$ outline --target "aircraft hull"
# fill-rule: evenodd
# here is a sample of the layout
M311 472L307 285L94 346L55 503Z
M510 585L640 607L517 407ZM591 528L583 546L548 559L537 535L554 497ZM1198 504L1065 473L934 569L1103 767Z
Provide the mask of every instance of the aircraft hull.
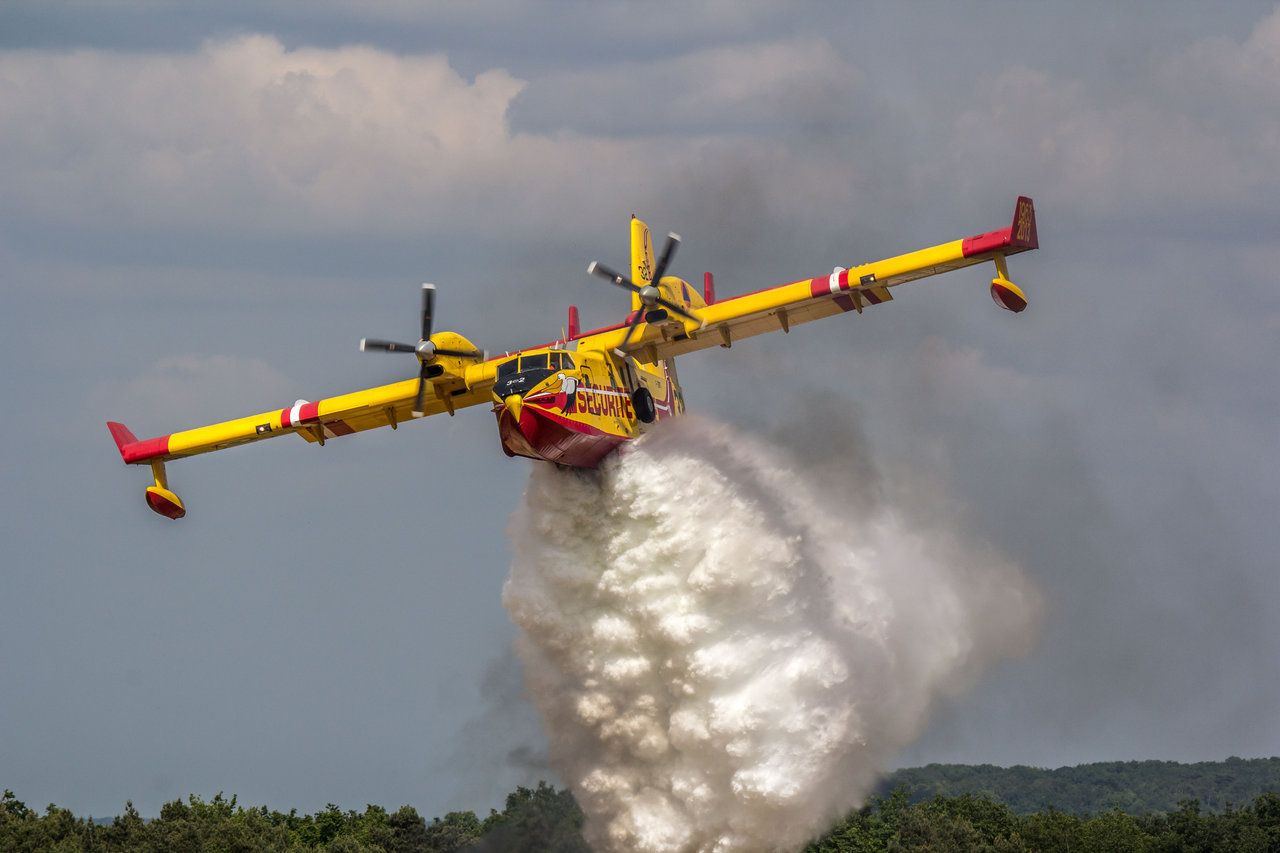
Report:
M526 403L520 410L518 421L504 405L496 409L500 437L504 451L510 456L522 456L573 467L594 468L607 456L627 440L627 436L609 434L591 426Z

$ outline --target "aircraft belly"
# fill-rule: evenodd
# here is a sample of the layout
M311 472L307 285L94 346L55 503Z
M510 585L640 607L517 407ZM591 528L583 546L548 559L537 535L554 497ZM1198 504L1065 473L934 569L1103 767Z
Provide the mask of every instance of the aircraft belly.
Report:
M527 404L521 411L518 426L510 413L503 409L497 412L500 437L505 451L509 454L547 461L573 467L594 468L610 453L627 440L626 436L610 434L566 418L554 416Z

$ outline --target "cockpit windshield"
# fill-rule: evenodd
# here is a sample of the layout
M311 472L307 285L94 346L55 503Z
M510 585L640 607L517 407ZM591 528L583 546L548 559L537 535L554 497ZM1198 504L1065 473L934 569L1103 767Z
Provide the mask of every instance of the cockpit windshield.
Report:
M537 354L527 355L521 356L519 360L520 370L525 371L544 369L548 369L548 353L539 353Z
M572 370L576 366L573 357L569 352L555 350L513 357L498 365L494 393L501 399L513 394L524 394L552 374L559 370Z

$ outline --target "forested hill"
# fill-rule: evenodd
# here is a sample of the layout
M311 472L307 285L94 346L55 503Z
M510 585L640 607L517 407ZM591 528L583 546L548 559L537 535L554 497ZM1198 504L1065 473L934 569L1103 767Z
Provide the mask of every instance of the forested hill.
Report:
M1175 812L1182 801L1197 800L1207 810L1220 811L1229 805L1240 806L1267 792L1280 792L1280 758L1244 759L1233 757L1225 761L1186 764L1160 761L1105 762L1049 770L1022 766L1005 768L988 765L931 765L900 770L885 778L878 789L881 797L900 787L907 788L912 803L938 796L951 797L966 794L984 796L1009 806L1016 814L1028 815L1051 807L1073 814L1093 814L1117 808L1128 814Z

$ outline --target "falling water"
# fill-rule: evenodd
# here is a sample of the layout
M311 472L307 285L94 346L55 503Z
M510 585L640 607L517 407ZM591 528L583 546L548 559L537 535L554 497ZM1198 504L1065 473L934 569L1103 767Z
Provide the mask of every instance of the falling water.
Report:
M530 697L542 713L551 744L551 758L588 816L585 832L595 851L794 851L861 802L895 752L920 734L936 699L962 691L994 660L1025 651L1034 634L1039 598L1019 569L991 551L935 529L916 528L884 501L856 499L829 478L800 476L794 458L705 419L687 417L656 430L597 472L534 466L524 503L507 529L516 556L503 598L518 628Z

